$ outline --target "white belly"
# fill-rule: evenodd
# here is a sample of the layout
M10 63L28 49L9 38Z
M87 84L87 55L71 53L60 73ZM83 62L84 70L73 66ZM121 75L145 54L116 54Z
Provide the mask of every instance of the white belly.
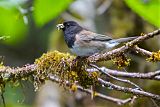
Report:
M86 48L82 47L78 47L74 46L70 49L71 51L71 52L76 54L78 56L89 56L95 54L93 53L97 53L101 51L99 50L95 47Z
M105 45L103 48L103 45L99 45L97 46L95 45L86 47L82 46L80 46L76 44L71 48L70 47L71 52L76 54L78 56L89 56L94 54L97 53L101 52L105 50L106 51L111 49L120 43L116 42L118 43L113 43L105 42L104 45Z

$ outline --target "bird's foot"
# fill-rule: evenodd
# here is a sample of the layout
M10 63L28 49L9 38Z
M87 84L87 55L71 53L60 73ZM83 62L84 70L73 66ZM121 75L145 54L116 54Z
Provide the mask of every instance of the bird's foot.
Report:
M86 57L78 56L73 60L72 65L77 65L79 63L83 62L84 59L85 61Z

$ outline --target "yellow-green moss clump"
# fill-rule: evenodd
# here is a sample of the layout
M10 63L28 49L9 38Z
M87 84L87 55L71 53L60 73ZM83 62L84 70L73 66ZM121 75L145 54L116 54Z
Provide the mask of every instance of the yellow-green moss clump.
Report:
M154 62L160 61L160 50L156 52L152 52L152 55L146 60Z
M76 85L74 84L77 83L86 88L91 85L95 84L96 80L97 82L97 76L99 76L95 74L95 72L90 73L86 71L86 68L88 65L87 61L84 59L74 59L77 57L71 55L67 53L61 53L57 51L52 51L54 52L49 52L45 54L43 54L40 58L35 60L35 64L37 65L37 72L35 72L35 81L36 79L35 85L38 85L45 81L50 75L55 76L59 78L61 82L60 81L60 85L66 86L66 81L70 81L68 82L72 85Z
M132 60L128 58L124 55L121 55L117 56L112 60L119 68L128 66L130 64L130 60Z

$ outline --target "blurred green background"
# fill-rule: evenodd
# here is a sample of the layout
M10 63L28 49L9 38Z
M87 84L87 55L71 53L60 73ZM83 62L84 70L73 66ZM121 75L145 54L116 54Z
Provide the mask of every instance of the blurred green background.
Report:
M34 60L39 57L45 52L54 50L58 50L62 52L70 52L64 43L64 39L61 31L57 31L56 24L61 23L64 21L71 20L77 21L78 23L88 29L98 33L109 35L114 38L118 38L123 37L140 35L143 33L151 32L159 28L160 28L160 0L92 0L0 0L0 36L9 36L9 38L0 41L0 58L4 63L6 65L14 67L18 66L22 66L29 63L34 63ZM37 92L35 92L32 83L24 81L20 81L20 85L17 87L15 87L11 84L7 84L4 95L7 107L111 107L109 106L116 107L117 105L110 102L99 99L91 100L90 97L83 93L77 92L73 94L67 92L62 89L56 85L49 81ZM130 66L125 69L130 72L147 72L154 71L160 69L160 63L154 63L146 62L144 58L134 53L130 56L132 60ZM144 89L147 91L160 95L160 82L153 81L135 80L134 81ZM160 49L160 37L156 37L146 41L142 44L140 44L141 47L151 51L155 51ZM152 107L153 103L150 99L144 98L140 98L134 103L133 107ZM106 88L105 90L100 89L98 90L108 95L120 98L125 98L129 95L114 91L111 91ZM113 68L119 69L111 63L102 63L108 68ZM2 98L1 101L1 107L2 105ZM126 85L121 83L120 85ZM130 105L125 105L127 107Z

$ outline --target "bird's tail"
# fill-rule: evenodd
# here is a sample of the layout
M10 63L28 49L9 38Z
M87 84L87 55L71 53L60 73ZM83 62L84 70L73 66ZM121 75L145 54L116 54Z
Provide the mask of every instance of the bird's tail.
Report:
M127 42L136 38L138 38L136 36L134 37L130 37L124 38L114 39L109 41L105 43L107 49L108 48L112 48L118 45L123 42Z
M136 36L134 37L130 37L124 38L114 39L113 42L119 42L117 43L127 42L136 38L138 37ZM112 41L111 40L111 42L112 42Z

